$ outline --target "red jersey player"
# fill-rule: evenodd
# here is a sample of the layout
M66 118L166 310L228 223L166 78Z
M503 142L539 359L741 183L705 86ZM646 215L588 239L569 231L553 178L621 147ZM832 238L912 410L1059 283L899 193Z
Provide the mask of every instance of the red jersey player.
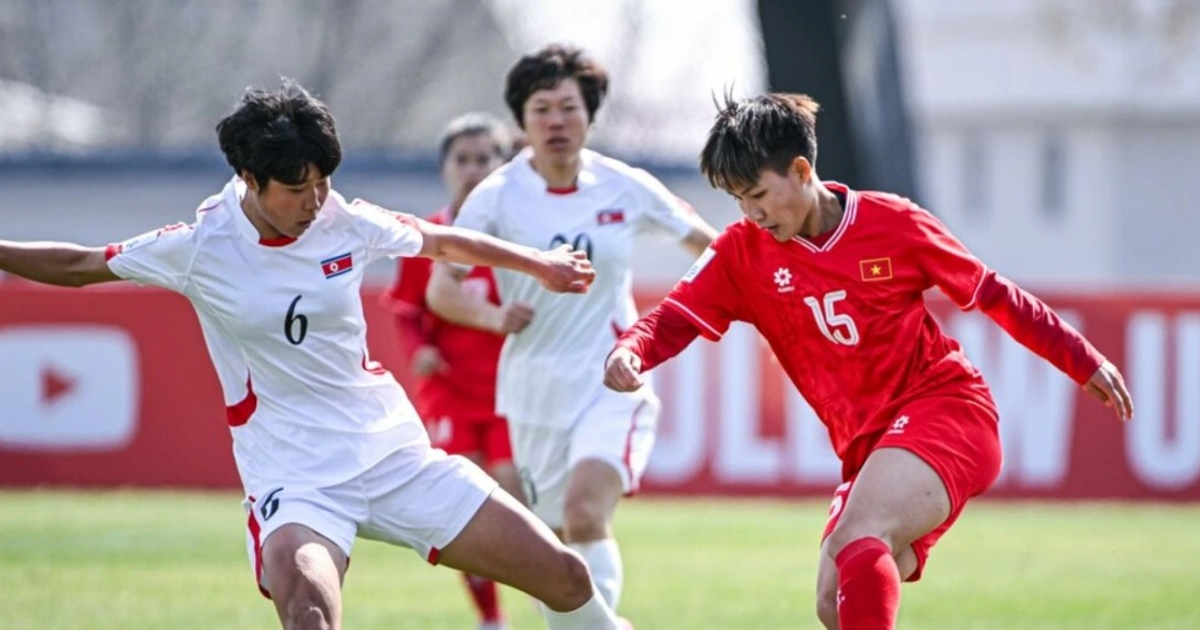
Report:
M402 258L396 281L382 303L396 313L401 345L417 380L414 403L427 426L433 446L469 459L486 470L510 495L522 497L520 482L513 463L506 420L495 412L497 362L506 334L520 332L531 320L532 310L520 302L501 306L491 268L474 267L462 283L459 298L470 304L468 311L476 318L475 327L460 326L438 317L427 308L425 296L431 273L430 258ZM439 138L440 163L444 183L452 197L449 205L426 219L436 225L451 225L469 192L508 157L512 141L500 122L484 114L473 113L460 116L448 124ZM504 628L496 584L485 578L463 574L480 617L480 630Z
M775 94L727 102L717 117L701 156L701 169L712 184L734 195L746 217L725 230L659 306L622 335L606 363L605 384L621 392L641 387L641 374L675 355L699 335L717 341L734 320L752 323L768 341L784 370L826 426L833 446L843 463L843 484L837 489L823 539L818 581L817 614L826 628L894 628L902 580L918 580L931 547L957 519L968 499L987 490L1000 471L1001 453L996 406L986 383L956 341L945 335L926 308L922 293L935 285L962 309L980 309L1014 337L1101 399L1124 420L1133 417L1131 398L1117 369L1045 304L1005 279L972 255L935 217L907 199L885 193L856 191L816 176L815 101L803 95Z

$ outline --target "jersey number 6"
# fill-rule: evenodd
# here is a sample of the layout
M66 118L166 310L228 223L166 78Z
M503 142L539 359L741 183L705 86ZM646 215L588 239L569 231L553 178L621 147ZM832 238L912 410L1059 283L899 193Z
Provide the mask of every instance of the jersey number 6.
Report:
M859 335L853 319L845 313L837 313L835 309L836 303L846 298L847 293L844 289L827 293L823 299L823 306L814 296L808 296L803 299L814 315L816 322L822 334L833 343L848 346L856 345L859 340Z
M292 302L286 316L284 329L287 340L293 345L297 346L301 344L306 336L308 325L308 321L305 315L296 313L296 308L302 296L298 295ZM299 333L294 333L298 324Z

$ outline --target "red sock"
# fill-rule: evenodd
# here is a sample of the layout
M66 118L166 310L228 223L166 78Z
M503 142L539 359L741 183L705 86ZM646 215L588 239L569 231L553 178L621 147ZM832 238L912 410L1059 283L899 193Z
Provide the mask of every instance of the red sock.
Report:
M482 622L498 622L502 620L502 615L500 610L497 584L493 581L485 578L463 573L464 580L480 616Z
M889 548L880 538L865 537L853 541L840 551L835 560L838 571L838 618L840 630L894 630L899 606L901 582L897 566Z

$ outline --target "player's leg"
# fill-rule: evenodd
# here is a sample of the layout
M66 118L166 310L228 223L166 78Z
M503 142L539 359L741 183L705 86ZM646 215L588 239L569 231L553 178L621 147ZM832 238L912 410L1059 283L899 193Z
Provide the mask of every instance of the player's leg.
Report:
M817 577L816 610L818 618L827 629L834 630L838 629L838 611L837 607L838 577L837 567L828 551L829 543L828 537L840 520L852 483L848 482L840 485L836 490L831 503L830 512L822 539ZM918 559L912 544L901 549L899 553L893 554L902 579L907 580L914 574L918 566Z
M863 627L892 627L898 609L902 574L896 560L896 551L912 545L918 563L910 579L916 579L921 573L930 548L960 514L967 500L987 490L1000 472L1001 453L994 406L968 392L960 396L954 395L925 398L906 405L891 428L882 436L854 480L842 515L828 538L827 554L835 563L838 575L839 625L844 629Z
M634 493L647 464L654 442L659 404L657 399L646 395L632 396L606 390L585 413L572 431L569 463L571 468L564 504L563 539L585 559L599 591L614 610L618 608L623 586L623 563L618 544L613 535L611 524L617 503L622 495Z
M266 540L263 547L264 575L271 588L271 596L283 627L288 630L335 630L341 627L342 610L341 599L341 587L347 567L347 557L335 544L303 525L287 524L274 531Z
M342 614L341 589L356 531L353 501L346 501L336 488L320 490L286 488L280 485L270 485L265 491L249 497L245 503L248 515L247 546L260 591L273 600L283 628L340 628Z
M829 630L838 630L838 612L837 603L838 581L837 567L828 551L828 538L821 544L817 579L816 610L819 621ZM907 581L915 572L918 564L917 557L911 545L905 547L897 554L893 555L903 581Z
M465 528L440 554L440 563L507 584L525 592L542 602L547 610L543 611L551 628L616 628L617 618L595 589L587 566L580 557L557 540L547 526L527 511L513 497L498 489L488 498Z
M409 546L432 562L504 583L525 592L544 603L543 612L551 630L617 628L614 614L595 593L590 574L581 558L558 541L548 527L504 491L480 469L461 457L449 457L439 451L412 447L391 456L374 469L366 484L371 495L371 521L359 530L361 536Z
M836 565L838 573L838 602L839 626L845 630L860 628L893 628L899 607L901 578L892 551L901 549L937 527L949 517L952 505L945 486L935 470L914 453L900 448L879 448L870 455L851 488L842 517L827 540L827 552Z

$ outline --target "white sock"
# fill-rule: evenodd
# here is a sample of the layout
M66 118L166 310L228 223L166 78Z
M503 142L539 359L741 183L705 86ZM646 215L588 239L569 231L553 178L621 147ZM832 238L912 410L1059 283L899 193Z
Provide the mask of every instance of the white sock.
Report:
M539 607L550 630L617 630L618 619L612 609L608 608L598 592L594 592L593 597L581 607L569 612L556 612L539 602Z
M613 611L617 611L623 584L623 566L619 548L615 539L610 538L580 543L574 543L567 545L579 553L589 568L594 584L606 603Z

